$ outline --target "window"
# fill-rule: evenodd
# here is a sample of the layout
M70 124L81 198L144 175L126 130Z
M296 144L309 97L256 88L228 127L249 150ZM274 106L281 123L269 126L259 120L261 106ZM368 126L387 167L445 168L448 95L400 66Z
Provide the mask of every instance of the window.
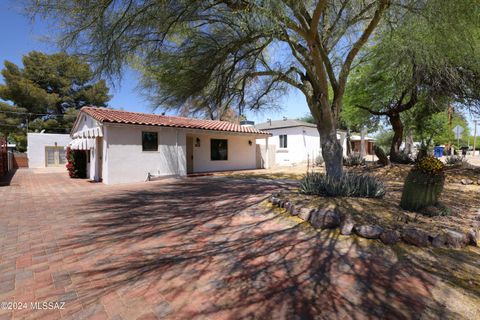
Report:
M158 133L156 132L142 132L142 151L158 151Z
M279 135L280 143L280 148L287 148L287 135Z
M211 160L228 160L228 140L224 139L211 139Z

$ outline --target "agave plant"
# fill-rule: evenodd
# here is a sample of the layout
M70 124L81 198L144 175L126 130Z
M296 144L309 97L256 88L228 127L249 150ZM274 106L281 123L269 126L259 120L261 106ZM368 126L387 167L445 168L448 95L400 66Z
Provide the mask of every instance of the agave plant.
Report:
M385 192L385 188L382 181L375 177L362 174L350 173L346 173L339 179L333 179L324 174L308 172L300 182L300 192L305 194L326 196L331 197L343 196L348 197L364 197L379 198L384 196Z

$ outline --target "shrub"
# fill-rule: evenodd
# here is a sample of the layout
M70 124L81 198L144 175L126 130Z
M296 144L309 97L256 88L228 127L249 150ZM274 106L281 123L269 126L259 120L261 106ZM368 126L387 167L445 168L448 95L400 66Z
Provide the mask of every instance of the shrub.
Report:
M316 156L315 161L315 165L317 166L321 166L324 162L324 160L321 154L320 153Z
M434 206L438 204L438 200L443 189L445 177L444 172L444 164L439 160L432 156L426 156L419 160L406 177L400 205L403 209L407 210L418 211L430 206Z
M415 162L413 158L408 154L404 152L399 152L398 154L393 157L391 155L390 160L393 162L401 164L411 164Z
M344 158L343 161L344 165L347 166L356 166L365 164L365 160L359 155L361 154L353 154L349 156Z
M81 150L72 150L68 147L66 151L67 162L66 167L68 171L71 178L86 178L86 174L87 156L85 151Z
M464 160L462 157L453 155L451 156L446 157L445 161L447 165L459 165L463 164Z
M300 192L309 195L318 195L332 197L342 196L349 197L362 197L379 198L384 196L385 190L383 183L378 178L366 175L353 173L345 173L340 179L330 178L324 174L312 172L308 172L303 178L300 183Z

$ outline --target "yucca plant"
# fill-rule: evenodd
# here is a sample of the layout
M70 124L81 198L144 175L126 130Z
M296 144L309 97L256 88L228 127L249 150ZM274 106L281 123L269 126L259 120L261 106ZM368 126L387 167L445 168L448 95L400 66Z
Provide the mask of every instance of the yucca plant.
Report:
M365 164L365 159L364 159L359 155L361 154L353 154L349 156L344 158L343 160L343 164L346 166L356 166Z
M444 164L439 160L432 156L426 156L419 160L406 177L400 205L405 210L418 211L430 206L438 205L438 200L443 189L445 179L444 170Z
M445 162L448 165L459 165L463 164L464 160L465 159L460 156L453 155L451 156L446 157Z
M350 173L346 173L339 179L330 178L324 174L312 172L308 172L303 178L300 183L300 192L304 194L313 195L318 195L332 197L342 196L347 197L365 197L378 198L383 197L385 193L385 189L382 181L375 177L362 174Z

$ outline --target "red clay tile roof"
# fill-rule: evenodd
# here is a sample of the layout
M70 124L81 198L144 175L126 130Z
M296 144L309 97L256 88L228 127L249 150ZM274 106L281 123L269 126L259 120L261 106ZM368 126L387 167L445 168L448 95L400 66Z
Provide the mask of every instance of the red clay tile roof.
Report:
M148 125L196 129L220 131L258 134L271 135L270 133L256 129L252 127L247 127L225 121L196 119L173 116L168 116L151 114L116 110L100 107L84 107L80 110L100 122L144 125Z

